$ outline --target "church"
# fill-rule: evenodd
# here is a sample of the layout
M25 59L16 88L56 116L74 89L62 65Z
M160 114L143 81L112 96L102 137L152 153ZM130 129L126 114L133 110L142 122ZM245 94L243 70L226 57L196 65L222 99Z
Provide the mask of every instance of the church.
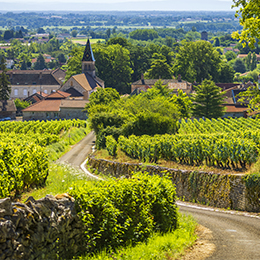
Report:
M74 75L70 78L68 80L60 89L60 90L68 93L71 94L70 98L79 99L83 99L88 100L91 93L97 89L98 87L104 88L104 81L99 78L96 76L95 65L95 61L91 46L89 39L88 39L83 56L82 61L82 73L80 74Z

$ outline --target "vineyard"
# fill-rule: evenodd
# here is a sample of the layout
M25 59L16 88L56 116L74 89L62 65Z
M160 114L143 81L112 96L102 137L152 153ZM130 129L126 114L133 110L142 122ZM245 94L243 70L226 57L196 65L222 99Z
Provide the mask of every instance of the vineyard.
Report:
M209 166L215 166L228 169L232 169L247 168L253 163L257 161L260 145L260 120L256 119L251 119L240 118L236 119L205 119L194 120L188 119L187 121L183 120L179 123L179 130L177 135L161 135L149 136L145 135L141 136L136 136L132 135L128 137L120 136L117 143L111 142L111 137L107 137L107 149L110 153L115 150L115 146L120 148L127 155L132 158L145 162L158 162L159 159L176 162L182 164L197 165L205 164Z
M44 184L48 175L49 164L48 155L45 147L61 140L64 133L72 128L85 128L87 125L86 121L78 120L65 120L63 121L50 121L46 122L42 121L20 122L22 121L4 122L0 122L0 198L6 197L12 194L18 194L26 188L33 186L38 186Z

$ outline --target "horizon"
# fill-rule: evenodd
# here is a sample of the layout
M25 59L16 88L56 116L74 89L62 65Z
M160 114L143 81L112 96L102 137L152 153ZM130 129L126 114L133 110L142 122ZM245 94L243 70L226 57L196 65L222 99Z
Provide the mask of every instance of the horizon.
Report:
M180 2L173 0L156 0L150 1L144 0L140 1L136 0L96 0L94 3L93 0L75 0L78 2L69 2L72 0L65 0L62 2L58 0L54 1L48 0L45 1L41 0L36 0L32 2L29 1L25 2L22 0L10 0L7 2L0 2L1 6L1 13L8 12L34 12L32 11L41 12L39 11L48 12L77 12L100 11L116 12L117 11L121 12L148 11L177 11L200 12L207 11L212 12L225 11L236 12L231 7L234 1L230 0L196 0L198 1L190 0L184 0Z

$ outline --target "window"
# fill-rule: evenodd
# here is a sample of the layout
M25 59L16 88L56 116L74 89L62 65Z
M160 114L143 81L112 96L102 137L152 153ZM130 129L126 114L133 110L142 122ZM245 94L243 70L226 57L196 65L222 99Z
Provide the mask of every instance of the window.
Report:
M27 89L24 89L23 91L23 95L26 96L27 96Z
M54 117L57 118L58 118L58 113L56 112L54 112Z
M70 86L73 86L73 81L71 81L70 84Z
M34 94L38 91L36 89L33 89L33 94Z
M18 89L15 89L14 91L14 95L17 96L18 96Z
M46 113L46 118L49 118L49 113Z

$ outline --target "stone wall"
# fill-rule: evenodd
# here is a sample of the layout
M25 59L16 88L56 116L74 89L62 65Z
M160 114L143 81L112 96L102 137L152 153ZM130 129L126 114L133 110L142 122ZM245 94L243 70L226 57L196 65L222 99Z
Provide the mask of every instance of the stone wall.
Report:
M164 175L168 174L171 178L176 187L176 192L179 199L187 201L199 203L216 207L249 211L260 212L260 205L259 200L260 194L254 192L254 197L253 199L251 193L246 187L243 174L218 174L199 171L190 171L174 169L170 169L156 166L145 166L141 164L119 163L96 158L92 156L88 159L89 166L98 171L115 177L126 176L128 177L132 175L132 172L139 171L145 171L154 174Z
M48 195L44 198L36 201L31 197L24 203L12 203L10 198L0 199L0 259L10 260L23 259L27 260L36 259L47 259L51 260L60 259L72 259L73 255L80 251L83 247L84 226L77 216L75 209L75 204L72 198L65 194L58 197Z

